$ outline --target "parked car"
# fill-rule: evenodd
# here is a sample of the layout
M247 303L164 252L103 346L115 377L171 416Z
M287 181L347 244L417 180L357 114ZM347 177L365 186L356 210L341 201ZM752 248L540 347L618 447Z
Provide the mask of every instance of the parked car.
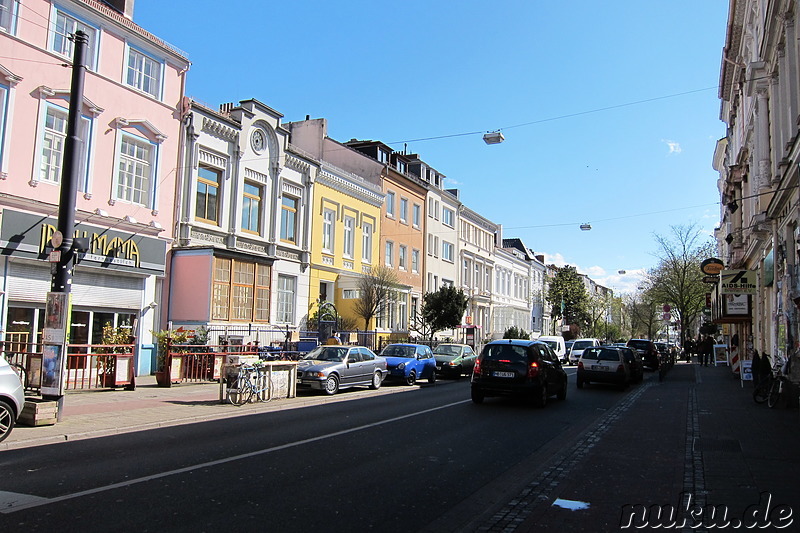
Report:
M6 439L14 428L17 419L22 411L25 401L23 386L18 375L9 364L3 356L0 356L0 441Z
M568 361L568 355L565 341L562 336L540 336L537 340L544 342L550 347L561 362L566 364Z
M368 386L373 389L378 389L388 374L386 360L365 347L359 346L321 345L306 354L298 363L298 387L305 387L324 391L327 395L332 395L343 389L355 386Z
M412 385L421 379L428 379L428 383L436 383L436 361L429 346L416 344L395 343L387 345L379 354L386 359L388 374L387 378L403 380L407 385Z
M592 382L616 384L622 388L626 388L630 380L630 371L621 350L614 347L596 346L584 349L578 362L577 375L577 386L580 390L586 384Z
M651 340L645 339L630 339L627 344L627 346L635 349L639 354L643 362L644 366L652 370L658 370L659 366L659 353L655 345Z
M437 346L433 351L436 367L436 372L443 377L448 377L459 378L464 374L471 374L477 355L470 345L445 343Z
M544 406L550 396L555 395L561 400L566 399L567 389L567 375L555 354L546 343L535 340L502 339L493 341L485 345L475 364L471 380L471 397L473 402L479 404L483 402L485 397L496 396L518 396L531 398L540 406Z
M621 346L615 346L621 351L629 369L630 377L630 383L640 383L643 379L643 363L638 353L635 349L623 345Z
M572 363L576 365L583 351L587 348L597 346L601 344L599 340L595 338L582 338L580 339L576 339L573 344L569 355L571 364Z

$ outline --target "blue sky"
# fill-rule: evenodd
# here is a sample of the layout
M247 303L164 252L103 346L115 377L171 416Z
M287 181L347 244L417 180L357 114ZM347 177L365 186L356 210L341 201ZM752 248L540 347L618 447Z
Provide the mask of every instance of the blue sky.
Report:
M504 227L504 237L516 237L557 265L569 264L619 293L637 288L640 273L656 264L654 234L668 235L671 225L693 223L710 235L719 219L717 176L711 165L716 141L726 133L719 116L718 81L726 28L727 0L630 0L551 2L538 0L493 2L428 0L385 1L268 1L136 0L134 21L187 53L193 64L188 74L187 94L211 105L255 98L284 114L286 122L310 117L328 119L329 135L336 140L375 139L415 153L448 177L447 188L459 188L463 203ZM501 129L506 141L489 147L482 142L482 133ZM588 221L592 231L578 229Z

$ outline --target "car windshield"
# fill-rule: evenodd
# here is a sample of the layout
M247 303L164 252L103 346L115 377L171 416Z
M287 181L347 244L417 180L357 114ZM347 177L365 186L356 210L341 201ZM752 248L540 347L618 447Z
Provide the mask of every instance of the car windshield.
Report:
M411 358L415 357L416 350L414 346L390 345L385 347L381 354L383 356Z
M593 342L588 340L584 340L586 341L575 341L572 347L573 350L583 350L593 345Z
M525 346L506 344L490 344L485 347L483 353L483 359L486 360L504 361L511 362L527 362L527 352Z
M554 350L558 349L558 344L556 341L548 340L544 340L543 342L547 344L550 348Z
M439 355L456 356L460 354L461 350L461 346L451 345L439 345L433 352L434 354Z
M308 353L303 359L308 360L328 361L337 362L343 361L348 352L348 348L344 347L328 346L320 346Z
M638 341L634 340L630 340L628 345L636 349L643 350L647 350L649 346L649 341L643 340Z

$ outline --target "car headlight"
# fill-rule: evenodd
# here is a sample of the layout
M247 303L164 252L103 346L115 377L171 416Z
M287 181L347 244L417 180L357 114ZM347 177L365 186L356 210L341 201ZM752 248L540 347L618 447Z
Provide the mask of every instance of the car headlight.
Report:
M406 364L407 363L403 363L405 362L398 364L396 368L399 370L403 370L405 368Z

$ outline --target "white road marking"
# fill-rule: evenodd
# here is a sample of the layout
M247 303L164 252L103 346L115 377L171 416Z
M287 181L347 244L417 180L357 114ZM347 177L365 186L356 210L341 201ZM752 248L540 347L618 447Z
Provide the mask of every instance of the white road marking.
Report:
M38 496L22 494L4 491L0 491L0 511L1 511L7 508L11 508L32 503L42 504L47 502L47 499Z
M380 426L470 402L472 400L463 400L451 403L417 412L388 419L373 423L268 448L189 466L91 489L49 498L43 498L31 495L15 494L19 498L7 500L0 499L0 513L7 514L23 510L100 493L154 480L237 461L288 449ZM0 496L14 493L4 493L0 492Z
M553 502L552 506L559 507L573 511L580 510L584 510L589 508L590 504L586 502L577 501L558 498Z

